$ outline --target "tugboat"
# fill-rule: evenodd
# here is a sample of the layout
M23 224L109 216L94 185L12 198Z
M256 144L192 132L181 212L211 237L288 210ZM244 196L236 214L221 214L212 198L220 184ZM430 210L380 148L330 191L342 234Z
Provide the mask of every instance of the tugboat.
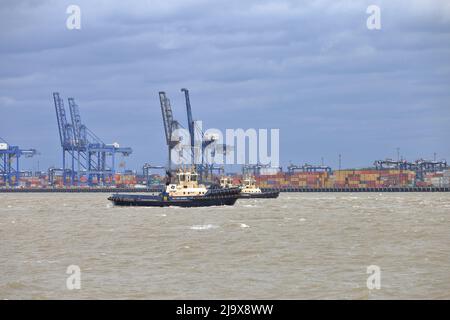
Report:
M258 187L256 186L256 182L254 178L250 176L246 176L243 181L243 183L240 187L241 192L239 198L277 198L279 195L279 191L263 191ZM223 189L233 188L232 179L229 177L222 177L220 180L220 184Z
M234 205L240 194L240 188L236 187L224 189L206 188L205 186L198 183L198 175L196 171L192 169L191 170L179 169L176 174L177 184L170 183L171 177L170 173L168 173L166 189L158 195L147 195L113 194L107 199L119 206L149 206L164 207L169 206L192 207L217 206L226 205Z

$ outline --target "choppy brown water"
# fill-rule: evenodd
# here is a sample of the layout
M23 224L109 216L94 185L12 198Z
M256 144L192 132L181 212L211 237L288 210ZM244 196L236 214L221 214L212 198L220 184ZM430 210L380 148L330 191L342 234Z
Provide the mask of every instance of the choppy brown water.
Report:
M387 298L402 299L411 298L450 299L450 193L366 194L314 193L310 194L283 194L276 200L239 200L236 206L194 209L172 208L126 208L112 207L106 199L107 194L0 194L0 299L67 299L72 298L127 299L131 298L222 299L260 298L275 299L383 299ZM81 269L81 290L67 290L66 285L68 265L78 265ZM369 290L365 284L368 276L366 268L370 265L378 265L381 269L381 290Z

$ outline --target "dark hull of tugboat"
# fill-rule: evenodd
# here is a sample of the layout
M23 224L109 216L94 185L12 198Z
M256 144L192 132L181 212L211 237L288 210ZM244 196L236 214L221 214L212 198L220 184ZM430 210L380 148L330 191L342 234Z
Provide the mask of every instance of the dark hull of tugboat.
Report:
M268 198L277 198L279 195L279 191L264 191L260 193L241 193L239 197L239 198L243 199Z
M157 207L167 207L171 206L188 207L202 207L213 206L234 205L239 197L239 189L234 190L214 190L207 193L203 196L172 197L161 195L145 195L113 194L107 199L113 202L117 206L134 206Z

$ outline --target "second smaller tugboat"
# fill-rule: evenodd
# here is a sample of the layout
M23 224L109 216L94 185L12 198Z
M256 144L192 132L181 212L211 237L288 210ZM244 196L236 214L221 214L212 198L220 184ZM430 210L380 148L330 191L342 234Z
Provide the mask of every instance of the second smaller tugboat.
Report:
M254 178L250 176L246 176L243 180L243 183L240 188L241 192L239 198L277 198L279 195L279 191L263 191L258 187L256 186L256 182ZM222 177L220 180L220 184L223 189L233 188L232 178L228 177Z

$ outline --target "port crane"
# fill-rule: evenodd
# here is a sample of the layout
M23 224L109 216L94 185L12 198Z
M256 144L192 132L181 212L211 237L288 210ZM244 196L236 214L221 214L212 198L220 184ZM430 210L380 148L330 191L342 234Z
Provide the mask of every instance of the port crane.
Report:
M208 146L212 146L216 141L217 139L215 135L206 136L202 130L195 126L195 121L193 120L191 104L190 101L189 90L183 87L180 92L184 92L189 132L190 136L190 145L191 163L196 166L198 173L199 171L200 179L204 179L204 174L210 172L212 177L213 171L217 171L219 174L224 172L223 166L218 166L213 163L209 164L205 163L204 157ZM214 159L215 155L217 149L224 154L227 152L227 146L222 144L215 144L211 151L212 159ZM197 159L196 136L196 127L201 139L201 150L200 155L201 159Z
M332 169L331 167L323 165L311 165L306 163L303 165L296 165L292 164L288 165L287 169L290 174L294 173L295 171L308 172L326 172L331 173Z
M19 160L21 156L28 158L35 156L38 152L34 149L22 149L18 146L14 146L10 144L0 137L0 176L3 181L6 185L13 186L17 186L21 175L20 166Z
M170 173L171 169L171 165L172 159L171 154L172 150L180 144L182 138L174 136L174 132L181 127L178 121L174 119L171 105L169 99L164 91L160 91L159 94L160 103L163 121L165 134L166 142L168 149L168 165L167 169Z
M152 182L150 178L150 170L153 169L165 170L165 168L164 166L154 165L148 164L150 163L145 163L142 168L144 177L146 178L146 184L151 186Z
M70 186L80 182L82 176L86 176L88 185L93 186L95 177L98 184L108 184L110 180L114 184L115 164L116 153L125 156L132 154L132 149L128 147L120 147L119 143L106 144L82 123L78 106L73 98L68 98L68 100L71 122L68 121L63 101L58 92L54 92L53 95L56 114L61 145L63 152L62 158L63 166L61 170L63 178L64 185L66 185L68 175Z
M435 160L429 160L419 159L413 162L409 162L406 160L398 160L386 159L384 160L376 160L374 163L375 168L378 170L392 169L407 170L411 170L416 172L417 179L423 181L425 173L441 171L449 168L446 160L437 161Z
M263 164L257 163L259 164L244 164L242 167L242 173L244 176L247 175L251 175L256 176L261 175L261 170L264 169L276 169L281 172L282 171L282 167L273 167L269 164Z
M196 162L194 161L196 160L195 153L195 123L192 116L192 111L190 101L189 92L187 89L183 88L180 90L184 93L185 97L186 106L187 114L188 125L190 137L191 155L191 163L193 166Z

